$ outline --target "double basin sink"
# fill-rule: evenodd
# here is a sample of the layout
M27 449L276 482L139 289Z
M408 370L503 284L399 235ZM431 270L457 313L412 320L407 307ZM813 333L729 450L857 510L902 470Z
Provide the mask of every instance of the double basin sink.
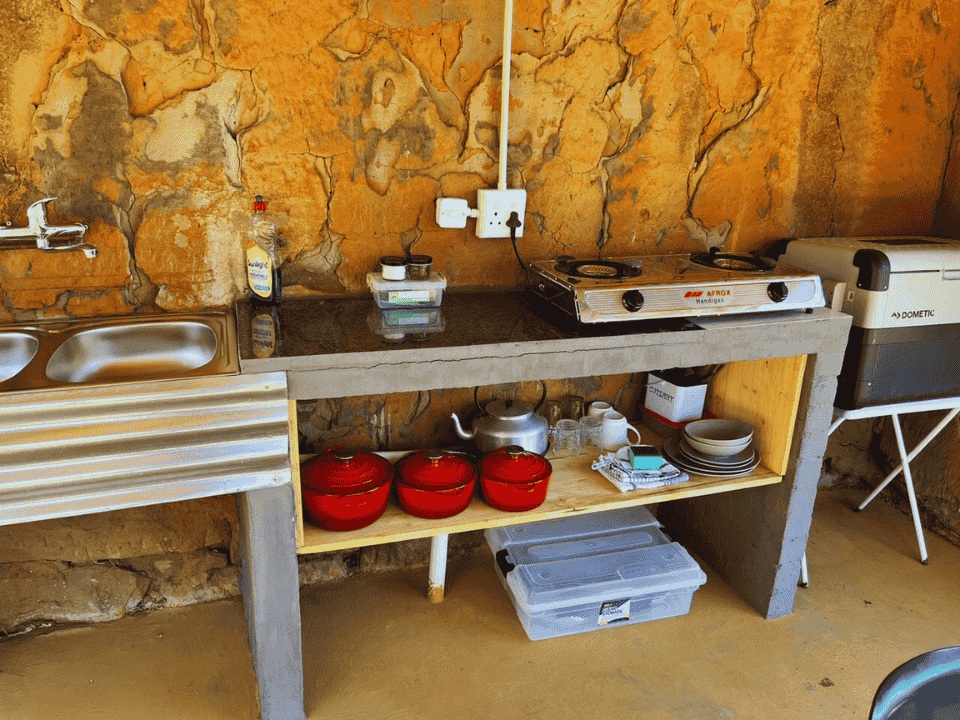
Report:
M235 321L231 312L208 312L56 320L0 326L0 392L111 383L158 380L239 373L239 365Z

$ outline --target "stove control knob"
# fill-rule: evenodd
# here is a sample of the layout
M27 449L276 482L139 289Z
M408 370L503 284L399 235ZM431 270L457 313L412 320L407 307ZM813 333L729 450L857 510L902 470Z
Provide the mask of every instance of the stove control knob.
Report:
M775 282L768 285L767 292L769 298L775 303L779 303L785 301L789 294L788 288L784 282Z
M642 293L638 290L634 289L624 293L622 297L622 305L630 312L637 312L643 307L644 301Z

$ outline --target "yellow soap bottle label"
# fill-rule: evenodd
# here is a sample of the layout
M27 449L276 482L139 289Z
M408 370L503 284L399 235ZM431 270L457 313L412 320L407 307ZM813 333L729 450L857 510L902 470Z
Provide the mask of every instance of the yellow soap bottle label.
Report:
M253 293L265 299L270 298L273 290L272 285L273 280L272 263L268 253L251 240L248 244L246 255L248 285Z
M253 316L251 323L251 331L253 351L255 357L259 359L263 359L271 357L276 352L277 335L275 324L273 319L267 312Z

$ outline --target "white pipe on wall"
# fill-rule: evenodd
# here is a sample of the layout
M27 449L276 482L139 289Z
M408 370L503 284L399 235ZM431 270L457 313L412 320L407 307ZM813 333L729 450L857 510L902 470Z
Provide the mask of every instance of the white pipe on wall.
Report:
M512 28L513 0L505 0L503 36L503 44L500 123L499 138L499 163L498 190L507 190L507 166L510 84L512 45Z

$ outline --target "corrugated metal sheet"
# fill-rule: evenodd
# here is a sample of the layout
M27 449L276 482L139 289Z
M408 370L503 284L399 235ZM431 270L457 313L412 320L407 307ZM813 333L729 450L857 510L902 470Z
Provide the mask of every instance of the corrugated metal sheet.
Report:
M0 525L272 487L291 482L286 374L282 373L240 375L5 394L0 395Z

